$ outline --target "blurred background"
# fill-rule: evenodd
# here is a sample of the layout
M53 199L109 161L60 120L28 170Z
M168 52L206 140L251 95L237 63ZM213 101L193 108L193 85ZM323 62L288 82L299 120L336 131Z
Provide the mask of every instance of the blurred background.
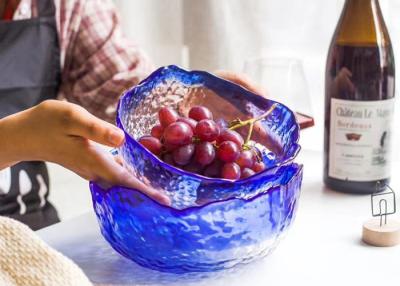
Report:
M175 64L186 68L213 71L220 69L243 72L245 62L255 58L264 57L272 59L297 59L301 64L307 90L299 100L307 103L316 123L315 127L302 131L301 145L304 149L323 150L323 116L325 63L330 41L341 12L345 0L331 0L327 1L315 0L221 0L217 1L213 0L115 0L126 36L143 48L156 66ZM90 195L86 182L60 167L52 165L51 169L52 185L58 189L51 193L51 199L59 210L61 219L70 218L91 209ZM391 38L398 67L400 63L400 0L379 0ZM399 100L396 101L397 109L395 122L399 122ZM395 147L400 143L399 134L395 134ZM399 160L399 151L394 154L394 160ZM397 82L398 87L400 75L398 71ZM293 90L298 87L294 81Z
M322 150L322 129L325 63L330 41L339 18L345 0L331 0L327 1L313 0L300 1L292 0L215 0L170 0L166 1L158 0L115 0L116 5L119 9L124 30L127 36L143 48L157 66L177 64L186 68L213 71L221 69L243 72L246 61L259 57L297 59L301 61L304 71L311 111L316 120L316 127L305 131L314 140L304 140L303 148ZM379 0L391 38L395 55L398 55L397 67L400 63L400 0ZM399 83L400 76L396 76Z

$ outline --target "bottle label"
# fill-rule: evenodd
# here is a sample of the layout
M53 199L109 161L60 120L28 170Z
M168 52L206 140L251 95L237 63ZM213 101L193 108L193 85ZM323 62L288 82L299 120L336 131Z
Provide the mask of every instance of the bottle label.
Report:
M384 179L390 176L390 148L391 127L394 110L394 99L375 101L354 101L331 98L331 107L329 159L329 176L337 179L353 181L372 181Z

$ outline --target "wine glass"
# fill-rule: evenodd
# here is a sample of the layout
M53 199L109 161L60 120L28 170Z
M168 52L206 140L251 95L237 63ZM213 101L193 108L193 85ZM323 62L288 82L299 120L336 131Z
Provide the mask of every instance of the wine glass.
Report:
M266 90L268 98L283 103L291 109L295 111L301 127L304 128L309 127L314 125L313 115L307 82L306 81L303 66L301 60L293 58L276 58L255 58L246 60L244 65L243 72L249 76L258 84Z

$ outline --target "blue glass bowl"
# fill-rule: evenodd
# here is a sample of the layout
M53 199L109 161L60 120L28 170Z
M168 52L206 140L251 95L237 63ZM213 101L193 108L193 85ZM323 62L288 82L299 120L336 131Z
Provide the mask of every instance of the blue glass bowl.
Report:
M125 92L118 103L117 124L126 134L125 143L119 149L130 171L142 180L163 191L172 199L171 207L163 206L137 191L116 186L106 190L94 183L90 184L94 207L103 235L115 250L143 266L158 270L178 273L195 271L202 272L218 270L249 262L267 254L274 248L293 219L300 191L302 176L302 167L293 162L300 149L298 142L300 131L293 112L280 103L268 117L258 122L252 139L257 143L267 169L248 178L235 181L204 177L166 164L138 143L137 139L148 133L157 121L157 113L160 107L171 106L185 116L192 105L204 105L212 111L215 118L222 118L228 121L238 118L243 119L252 118L265 113L275 102L254 94L235 84L203 71L186 71L175 66L167 66L159 69L138 85Z
M94 183L90 185L94 206L103 236L117 252L130 259L142 266L161 271L176 273L195 272L209 272L229 268L242 263L247 263L264 256L274 249L293 220L298 201L302 176L302 167L296 164L291 164L283 167L284 175L280 186L274 187L249 199L239 198L233 198L209 203L200 207L193 207L181 210L161 205L138 191L121 187L113 187L107 191Z
M117 125L125 132L126 138L125 142L119 151L133 174L142 180L149 183L155 188L165 191L170 198L174 208L181 209L201 205L218 200L222 200L230 198L250 198L267 189L281 184L281 167L291 163L296 156L300 149L298 142L300 130L293 112L285 106L252 93L238 85L202 71L186 71L175 66L169 66L158 69L138 85L125 92L120 100L117 115ZM151 129L156 123L158 119L157 113L160 107L167 106L171 107L186 115L192 105L203 105L209 108L213 113L215 118L221 118L228 121L238 118L243 120L260 116L270 109L273 104L278 105L267 118L259 121L253 139L257 142L267 169L249 178L233 182L229 180L210 178L188 172L165 163L146 149L137 141L141 136L149 134ZM244 128L238 132L244 132L244 138L248 128Z

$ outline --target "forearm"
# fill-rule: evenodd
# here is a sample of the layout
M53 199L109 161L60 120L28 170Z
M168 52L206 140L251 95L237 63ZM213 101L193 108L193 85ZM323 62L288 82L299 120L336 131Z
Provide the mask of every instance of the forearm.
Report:
M0 120L0 134L1 138L0 143L0 170L13 165L21 161L20 155L23 153L18 151L21 142L17 142L19 141L17 132L20 132L18 127L15 124L14 116L8 116Z

